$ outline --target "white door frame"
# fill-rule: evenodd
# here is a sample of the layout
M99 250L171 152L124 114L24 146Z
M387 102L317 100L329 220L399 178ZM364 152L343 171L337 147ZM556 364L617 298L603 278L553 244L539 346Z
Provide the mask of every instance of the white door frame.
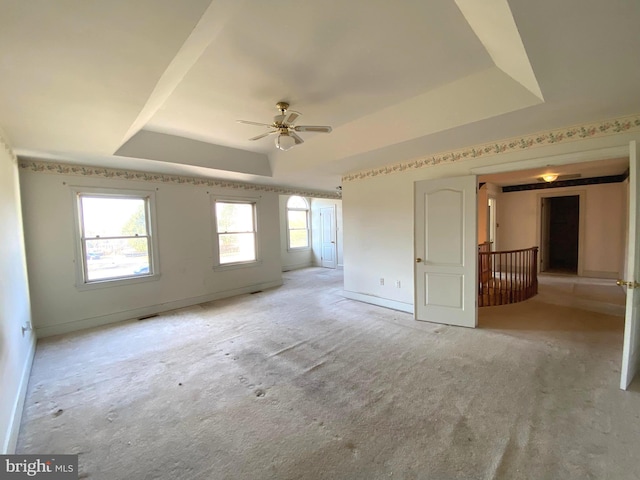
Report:
M629 146L627 141L626 144L614 147L609 147L570 153L566 154L542 156L537 158L526 160L507 162L505 163L471 168L470 172L478 176L518 171L571 164L576 163L587 163L591 161L599 161L608 158L612 158L628 157L629 153Z
M498 251L497 244L498 246L497 237L498 230L497 225L497 199L494 193L488 193L487 198L487 204L488 208L487 219L488 224L487 241L491 242L491 251ZM493 202L493 208L490 208L490 206Z

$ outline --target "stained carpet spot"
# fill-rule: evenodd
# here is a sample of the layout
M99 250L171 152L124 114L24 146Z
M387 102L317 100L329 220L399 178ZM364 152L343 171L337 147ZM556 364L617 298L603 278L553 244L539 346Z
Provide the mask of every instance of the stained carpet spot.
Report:
M352 456L357 457L358 455L358 450L356 446L353 441L348 441L345 446L350 452Z
M59 416L63 413L63 409L58 409L53 415L54 417L58 417Z

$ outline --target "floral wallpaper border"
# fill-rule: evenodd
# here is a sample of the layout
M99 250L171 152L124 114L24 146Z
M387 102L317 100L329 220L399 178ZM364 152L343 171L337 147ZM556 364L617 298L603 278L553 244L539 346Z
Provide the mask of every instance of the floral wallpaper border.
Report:
M417 169L469 159L484 157L588 138L594 138L636 131L640 131L640 114L600 122L564 128L485 144L433 155L423 159L398 163L344 175L342 181L347 182L400 172L412 169ZM150 182L251 190L290 195L298 195L318 198L341 199L339 193L324 192L276 186L227 181L216 179L164 174L86 166L44 161L17 159L19 167L33 172L96 177ZM16 156L0 135L0 145L16 160Z
M184 184L188 185L269 192L288 195L297 195L318 198L340 199L339 194L267 185L253 184L215 179L134 171L58 163L54 162L19 159L18 163L20 168L33 172L90 177L96 177L112 179L128 180L169 184Z
M444 153L440 153L423 159L389 165L383 167L351 173L342 177L343 182L355 181L377 176L390 174L412 169L418 169L463 160L489 156L565 142L589 138L593 138L640 130L640 115L634 115L600 122L563 128L552 131L528 135L466 148Z

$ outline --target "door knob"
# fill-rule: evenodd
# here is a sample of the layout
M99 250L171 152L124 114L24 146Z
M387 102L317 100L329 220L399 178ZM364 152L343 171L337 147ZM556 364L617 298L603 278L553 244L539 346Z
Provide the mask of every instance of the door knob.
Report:
M416 258L416 263L421 263L422 261L422 259L420 258Z
M620 279L616 281L616 284L620 286L625 286L631 289L638 288L640 287L640 284L634 281L632 281L628 282Z

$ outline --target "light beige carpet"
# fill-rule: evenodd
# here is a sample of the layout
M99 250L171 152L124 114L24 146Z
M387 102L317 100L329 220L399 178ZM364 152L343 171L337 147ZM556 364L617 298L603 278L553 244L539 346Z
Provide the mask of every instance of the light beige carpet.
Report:
M614 315L624 315L626 302L626 297L623 288L616 285L616 279L603 279L580 277L568 275L540 274L539 279L539 293L538 300L548 303L589 310Z
M80 478L113 480L164 479L562 479L639 479L640 392L618 390L623 319L531 300L520 304L480 309L481 328L473 330L414 321L411 315L343 299L341 272L315 268L286 273L284 287L175 311L153 318L42 340L38 344L18 445L19 453L79 453Z

